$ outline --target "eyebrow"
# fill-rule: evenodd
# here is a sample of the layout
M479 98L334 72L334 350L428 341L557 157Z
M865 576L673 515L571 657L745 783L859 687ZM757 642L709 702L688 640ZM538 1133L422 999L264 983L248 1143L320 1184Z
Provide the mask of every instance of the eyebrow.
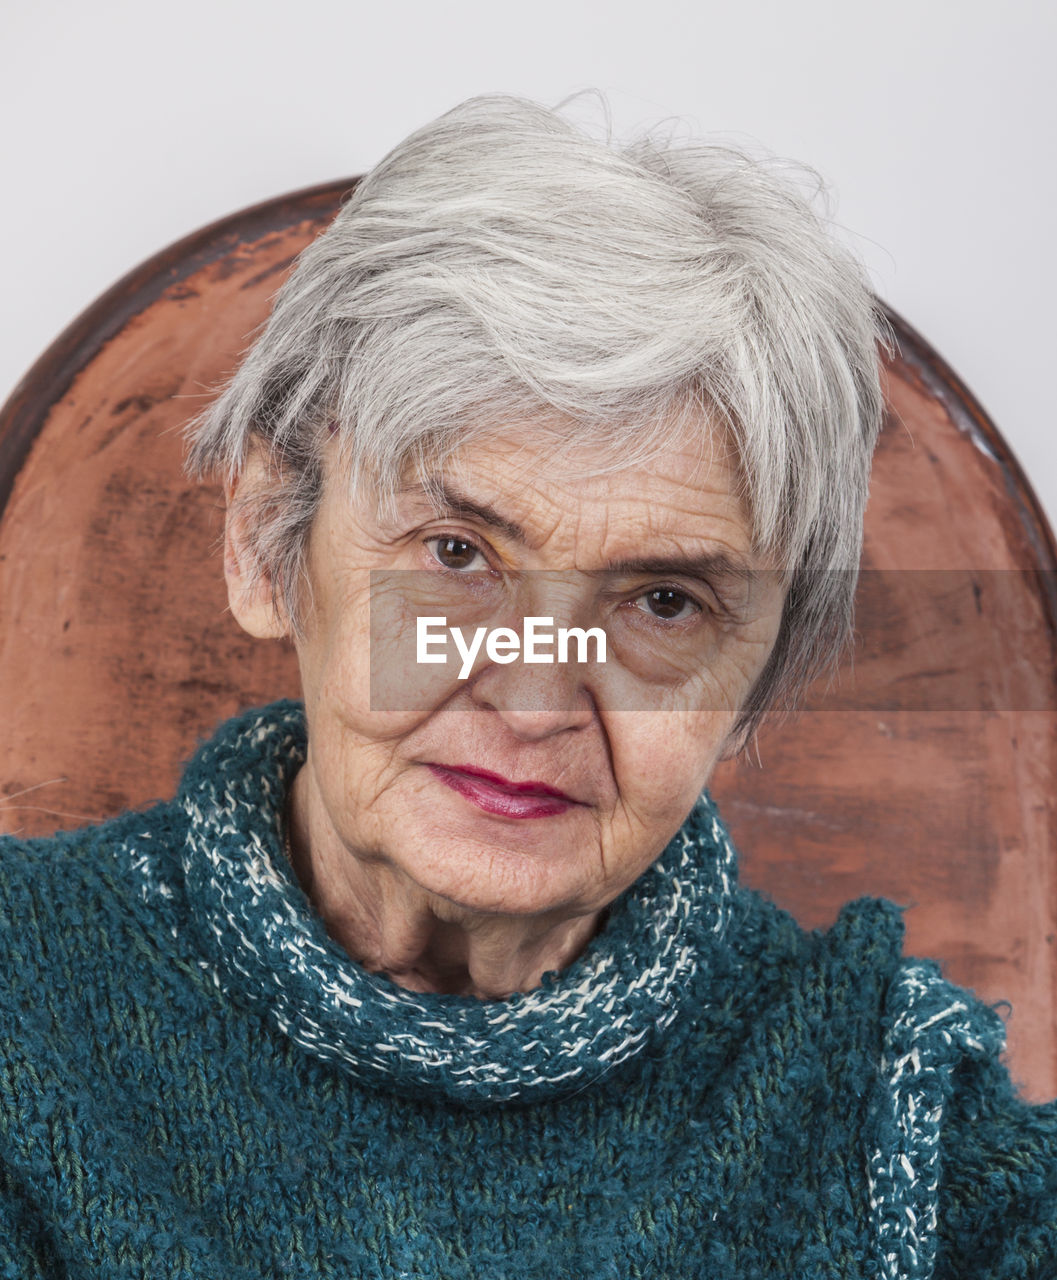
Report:
M687 556L635 557L625 558L612 562L597 570L585 571L594 574L613 574L631 576L687 576L705 580L750 578L754 571L748 562L724 550ZM401 490L401 492L421 492L437 506L456 516L476 519L485 525L499 530L512 540L526 546L529 540L523 527L501 515L490 504L475 501L438 477L426 477L420 482Z
M512 540L523 545L527 544L528 538L523 528L515 522L503 517L489 504L474 501L437 477L427 477L419 483L400 492L413 492L421 490L430 501L455 516L476 519L485 525L499 530Z
M635 558L628 558L612 562L599 572L631 576L687 576L709 580L717 578L732 579L749 579L756 571L747 562L726 552L719 551L700 555Z

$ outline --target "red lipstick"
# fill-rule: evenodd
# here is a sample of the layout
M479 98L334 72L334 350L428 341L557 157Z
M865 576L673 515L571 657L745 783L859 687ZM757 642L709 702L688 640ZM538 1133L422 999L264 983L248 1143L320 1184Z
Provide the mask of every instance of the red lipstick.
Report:
M496 816L520 819L554 816L579 803L561 791L539 781L513 782L489 771L467 766L453 767L431 764L427 766L439 781L464 797L483 811Z

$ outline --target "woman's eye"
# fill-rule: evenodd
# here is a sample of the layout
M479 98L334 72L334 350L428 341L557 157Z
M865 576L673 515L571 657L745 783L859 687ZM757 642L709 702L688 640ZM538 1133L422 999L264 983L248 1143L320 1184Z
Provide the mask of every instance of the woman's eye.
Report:
M474 544L463 539L455 537L441 537L432 539L428 544L434 557L442 567L455 571L465 571L488 568L479 548Z
M657 588L638 597L634 602L636 607L664 621L680 621L700 611L700 606L691 597L680 591L670 588Z

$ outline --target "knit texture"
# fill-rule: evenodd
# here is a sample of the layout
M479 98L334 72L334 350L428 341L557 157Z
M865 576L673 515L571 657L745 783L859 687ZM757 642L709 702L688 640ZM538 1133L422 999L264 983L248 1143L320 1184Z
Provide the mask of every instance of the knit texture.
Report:
M327 936L283 859L279 835L286 790L305 752L301 708L283 703L228 723L190 764L176 802L48 841L0 841L0 1277L87 1277L515 1277L970 1277L1057 1276L1057 1109L1020 1103L1000 1062L1001 1021L927 963L902 961L899 911L872 899L849 905L829 933L807 933L762 897L737 886L732 846L710 800L704 799L654 867L611 907L605 926L578 961L531 993L498 1003L407 992L357 966Z

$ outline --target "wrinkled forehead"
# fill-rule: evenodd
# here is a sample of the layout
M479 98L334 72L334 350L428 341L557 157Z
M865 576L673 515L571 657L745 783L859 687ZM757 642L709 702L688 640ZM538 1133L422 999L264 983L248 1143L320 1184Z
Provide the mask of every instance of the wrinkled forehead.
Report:
M757 562L752 523L738 454L729 430L700 414L658 428L652 422L639 433L574 431L565 423L539 418L497 424L469 433L462 444L415 460L405 468L388 501L375 494L373 503L382 522L425 516L466 520L532 552L547 550L570 566L588 567L589 558L626 559L640 553L644 544L671 549L714 542L734 556Z
M724 450L713 450L706 438L680 442L647 460L622 465L609 463L586 447L568 455L551 451L542 440L531 447L526 441L512 449L500 445L459 455L449 466L420 478L420 483L438 511L457 509L464 500L485 504L508 525L505 531L535 551L547 543L579 561L593 552L617 558L635 553L643 541L676 545L685 540L717 539L748 555L752 546L751 525L739 493L738 473L733 459Z

